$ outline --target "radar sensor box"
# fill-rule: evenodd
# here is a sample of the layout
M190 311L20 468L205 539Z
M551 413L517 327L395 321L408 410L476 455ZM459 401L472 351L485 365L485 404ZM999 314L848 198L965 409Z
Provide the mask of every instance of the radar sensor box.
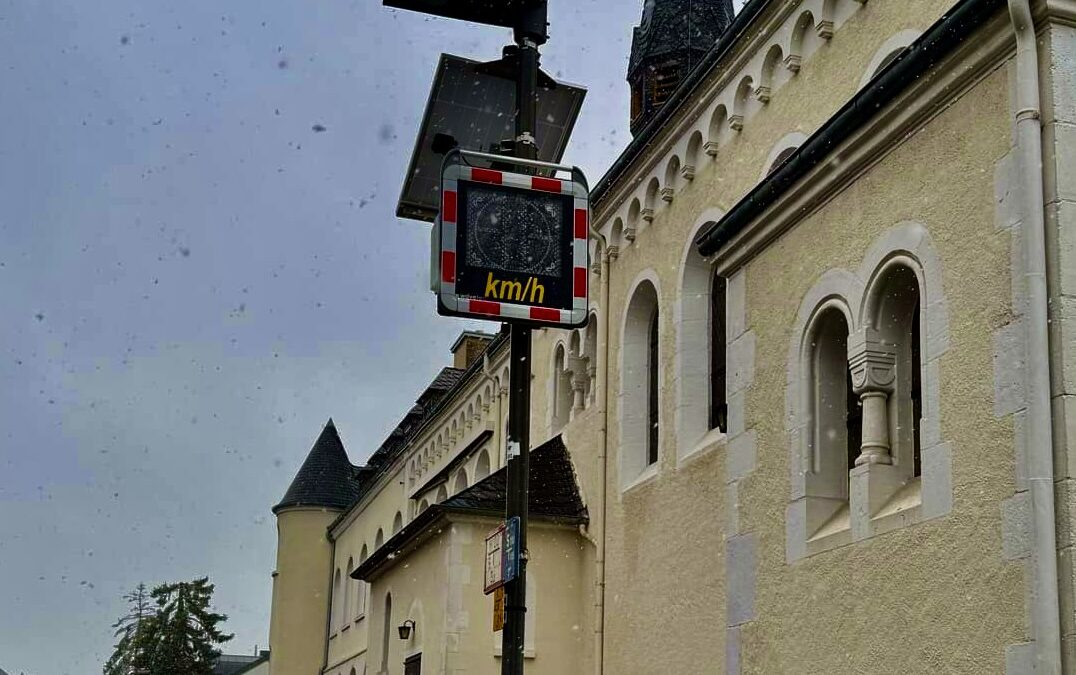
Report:
M446 157L441 180L441 209L434 229L435 271L433 289L438 297L438 312L443 315L559 327L579 327L586 322L588 309L589 231L589 192L579 169L455 150ZM499 166L504 161L544 169L541 175L531 175L475 165L472 160L492 165ZM570 171L573 177L564 179L555 177L557 169Z

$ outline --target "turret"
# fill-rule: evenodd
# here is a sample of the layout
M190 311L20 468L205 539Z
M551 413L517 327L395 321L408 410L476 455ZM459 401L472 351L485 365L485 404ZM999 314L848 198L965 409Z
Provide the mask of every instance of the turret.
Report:
M317 675L324 665L329 609L331 599L332 547L328 537L328 526L359 497L355 473L331 418L322 431L282 499L272 510L276 517L278 533L277 563L274 574L270 630L270 675Z
M732 0L646 0L640 25L633 30L632 47L627 78L631 88L630 128L633 135L637 134L664 104L730 24L734 15Z

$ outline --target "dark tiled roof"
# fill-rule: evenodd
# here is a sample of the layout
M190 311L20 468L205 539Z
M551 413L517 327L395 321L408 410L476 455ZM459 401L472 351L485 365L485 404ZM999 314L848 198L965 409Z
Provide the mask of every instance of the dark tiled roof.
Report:
M566 448L559 434L530 453L529 511L531 516L572 521L585 521L588 514L580 496L574 470ZM493 511L504 512L507 476L505 467L442 503L447 509Z
M444 502L429 507L376 550L352 573L353 578L367 580L390 559L399 559L397 552L414 548L430 534L431 526L447 514L458 513L503 517L505 506L506 468L501 469ZM589 515L580 495L576 478L569 454L559 435L532 451L530 455L530 472L529 511L531 518L567 524L580 524L588 522Z
M650 60L687 51L702 54L711 49L721 33L732 21L734 14L731 0L649 0L645 3L642 24L633 29L632 47L629 62L629 79L634 77L636 70Z
M445 367L435 378L428 388L428 390L445 391L449 390L459 382L462 377L465 370L452 367Z
M295 506L315 506L344 509L353 503L359 494L359 484L354 478L354 468L350 462L333 422L330 418L281 501L273 509L274 513L284 508Z

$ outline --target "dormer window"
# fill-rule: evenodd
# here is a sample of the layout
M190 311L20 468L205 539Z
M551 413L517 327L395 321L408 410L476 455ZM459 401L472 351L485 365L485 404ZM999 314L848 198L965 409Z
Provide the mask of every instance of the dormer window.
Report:
M654 68L651 81L652 93L651 99L654 107L657 108L665 104L679 85L681 80L680 73L680 62L673 61Z

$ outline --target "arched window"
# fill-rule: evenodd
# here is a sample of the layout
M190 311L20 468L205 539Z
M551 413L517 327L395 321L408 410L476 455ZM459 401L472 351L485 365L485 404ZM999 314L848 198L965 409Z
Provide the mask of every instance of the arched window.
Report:
M904 468L905 475L912 477L921 475L921 438L922 408L921 373L921 319L919 282L915 272L905 264L896 263L884 270L872 295L872 310L874 326L883 345L893 350L895 358L894 381L886 403L891 461L894 465Z
M813 321L805 345L805 360L808 372L805 381L809 423L807 439L806 495L808 499L807 522L809 537L838 518L844 527L848 525L849 473L859 453L861 420L859 401L852 389L848 360L849 325L843 310L831 305L823 308Z
M403 518L401 512L397 511L394 518L392 528L392 534L394 535L400 531L403 526Z
M383 531L380 527L376 534L375 539L374 551L379 549L383 546L384 542L384 536Z
M461 468L457 474L454 486L454 491L457 493L467 489L468 485L468 478L465 468Z
M447 490L445 484L441 484L438 488L436 494L435 503L440 503L445 501L448 497Z
M657 464L658 458L659 426L659 336L659 312L655 309L651 317L648 332L647 371L647 419L648 425L647 448L647 466Z
M726 320L727 296L727 281L722 277L715 274L711 285L710 322L711 331L710 350L710 396L709 425L711 429L718 429L723 432L728 433L728 410L726 386L727 376L727 350L728 340Z
M368 592L368 588L366 582L359 580L356 585L356 619L365 615L366 609L366 601ZM360 566L365 562L368 556L368 549L366 544L364 543L361 550L360 557Z
M427 499L423 498L420 502L416 514L420 514L430 507Z
M568 422L570 415L572 393L569 376L566 370L566 355L564 345L559 343L555 349L552 369L550 374L551 394L550 406L551 410L551 426L553 433L557 432Z
M353 559L349 557L346 569L346 574L342 580L343 606L341 620L342 628L346 628L353 619L351 603L353 594L352 589L353 585L357 585L351 576L354 570L354 564Z
M331 634L335 634L339 629L341 613L341 573L338 567L334 573L332 591L332 595L330 617L330 628Z
M660 396L659 392L660 366L658 294L652 281L643 279L632 294L625 316L623 335L620 394L620 444L621 480L624 485L629 484L648 468L656 464L660 453Z
M477 482L487 477L490 473L490 460L488 451L484 449L480 452L476 462L475 473L475 481Z
M798 147L789 147L781 151L775 158L767 170L767 175L771 175L785 163L798 149Z
M391 634L393 629L392 614L392 599L391 592L385 595L382 641L381 668L381 673L388 673L389 652L391 641Z

